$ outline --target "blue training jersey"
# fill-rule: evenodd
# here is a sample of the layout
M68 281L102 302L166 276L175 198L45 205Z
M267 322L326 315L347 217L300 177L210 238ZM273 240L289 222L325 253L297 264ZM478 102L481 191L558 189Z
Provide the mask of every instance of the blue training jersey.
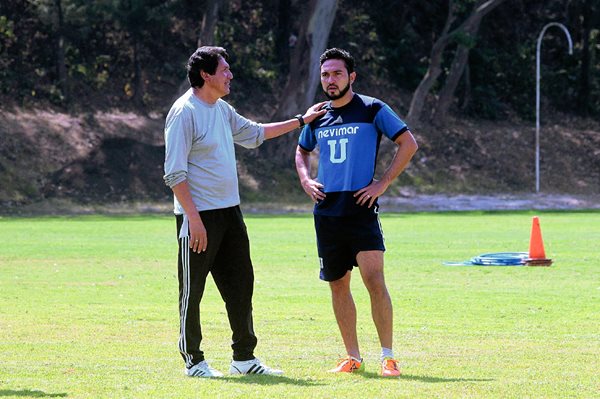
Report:
M323 184L326 198L315 205L314 214L333 216L342 216L373 212L373 208L357 205L353 194L358 190L370 184L374 176L379 146L382 134L393 141L409 128L390 107L381 100L355 93L352 100L341 108L334 108L328 105L326 113L320 118L305 126L299 137L299 146L310 153L318 146L320 153L317 180Z

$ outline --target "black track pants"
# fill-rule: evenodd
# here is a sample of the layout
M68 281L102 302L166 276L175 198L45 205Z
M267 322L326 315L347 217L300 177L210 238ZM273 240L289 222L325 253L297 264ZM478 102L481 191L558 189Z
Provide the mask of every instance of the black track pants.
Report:
M225 303L232 334L233 360L249 360L254 358L253 352L258 342L253 329L252 310L252 299L254 278L247 233L240 207L236 207L199 212L207 232L208 240L207 251L200 253L192 252L189 246L189 236L179 239L179 255L178 266L180 327L179 350L188 368L204 360L204 354L200 347L202 336L199 307L204 292L207 275L210 272ZM176 215L178 238L183 222L183 216Z

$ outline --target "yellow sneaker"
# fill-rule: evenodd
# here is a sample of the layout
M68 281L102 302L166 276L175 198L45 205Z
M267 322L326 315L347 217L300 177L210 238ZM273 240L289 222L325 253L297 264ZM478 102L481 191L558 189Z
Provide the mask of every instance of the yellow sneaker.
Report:
M364 371L364 366L361 359L357 359L351 356L347 357L339 360L338 365L333 369L329 370L329 372L334 373L345 373L360 372Z
M400 376L401 374L398 364L398 361L394 359L386 357L382 362L381 369L381 375L384 377L389 377Z

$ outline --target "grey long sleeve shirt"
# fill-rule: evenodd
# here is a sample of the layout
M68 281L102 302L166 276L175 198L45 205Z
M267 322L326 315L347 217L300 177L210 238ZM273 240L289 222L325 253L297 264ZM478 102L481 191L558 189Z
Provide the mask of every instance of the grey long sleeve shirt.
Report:
M239 205L240 201L234 143L241 145L246 148L257 148L264 140L264 127L241 116L226 102L220 99L214 104L205 103L195 96L191 88L173 104L166 119L165 130L165 146L164 181L171 188L187 179L195 206L199 211L224 208ZM174 214L185 214L184 210L175 196L174 201Z

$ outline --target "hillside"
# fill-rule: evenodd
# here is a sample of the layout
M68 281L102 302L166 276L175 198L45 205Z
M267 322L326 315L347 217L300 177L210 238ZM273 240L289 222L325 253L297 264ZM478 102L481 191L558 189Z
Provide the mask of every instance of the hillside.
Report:
M60 1L7 1L0 4L0 214L70 212L85 209L128 209L159 205L168 209L172 194L162 181L164 116L185 81L185 63L199 43L221 45L228 50L234 89L226 99L242 114L258 121L289 117L308 105L304 94L312 84L309 69L317 63L309 54L334 46L350 50L356 60L353 90L384 100L403 117L411 113L411 120L438 120L410 126L421 147L409 168L388 191L386 198L414 202L435 201L422 195L525 196L535 192L534 103L538 61L542 78L541 185L542 197L568 195L600 197L600 35L600 1L529 0L472 2L374 1L340 0L329 12L300 0L257 1L88 2ZM307 207L292 164L296 133L254 151L238 149L240 187L244 203L257 209L271 203ZM395 146L382 140L379 174L388 162ZM332 16L316 24L314 17ZM328 40L318 45L313 36ZM324 98L319 89L314 99Z
M164 116L113 111L73 115L50 110L13 108L0 110L0 201L5 213L12 213L19 209L27 209L60 207L139 202L169 204L172 195L162 182ZM443 127L425 126L412 127L421 147L408 170L388 192L387 197L409 197L419 194L507 194L530 193L535 190L534 147L534 124L520 120L494 122L463 119L455 120ZM587 195L600 195L600 122L567 117L554 113L541 128L541 190L545 193ZM294 203L306 202L297 182L291 161L288 168L275 167L272 163L257 157L257 152L240 149L238 153L238 165L243 202L252 203L271 201ZM390 159L393 144L382 142L380 162L384 164Z

